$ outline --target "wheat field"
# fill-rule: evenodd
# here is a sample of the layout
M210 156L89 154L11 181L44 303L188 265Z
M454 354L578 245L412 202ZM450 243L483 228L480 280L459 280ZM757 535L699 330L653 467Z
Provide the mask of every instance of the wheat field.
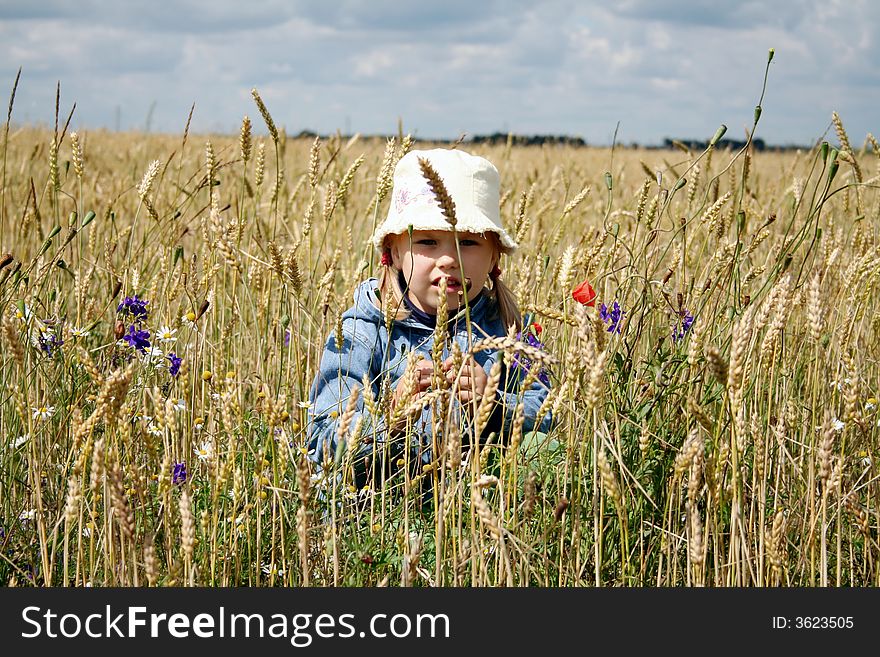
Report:
M523 312L539 324L552 387L544 409L554 417L552 431L455 452L453 426L444 428L452 448L414 477L403 471L381 487L353 488L347 454L319 474L308 459L308 393L322 350L359 283L379 268L368 239L387 208L393 165L407 149L432 147L408 136L289 138L255 94L259 130L245 117L240 135L124 133L4 124L0 273L0 379L0 581L9 586L856 586L879 584L878 385L880 251L878 245L880 149L873 136L852 143L838 115L827 141L802 151L768 152L712 146L704 150L460 144L494 162L502 174L502 218L522 247L501 266ZM595 308L576 303L570 292L586 279L598 292ZM341 436L355 446L360 431L342 418ZM371 413L387 413L387 398L365 400ZM525 352L523 342L509 341L508 358Z

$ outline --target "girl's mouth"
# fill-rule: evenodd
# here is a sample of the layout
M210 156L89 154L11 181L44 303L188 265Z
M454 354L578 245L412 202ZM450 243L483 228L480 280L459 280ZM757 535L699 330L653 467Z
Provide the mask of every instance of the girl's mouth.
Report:
M446 277L447 285L447 293L455 293L462 294L470 288L471 282L470 278L465 278L464 283L463 283L456 278L450 276ZM438 278L432 282L432 286L438 287L442 278Z

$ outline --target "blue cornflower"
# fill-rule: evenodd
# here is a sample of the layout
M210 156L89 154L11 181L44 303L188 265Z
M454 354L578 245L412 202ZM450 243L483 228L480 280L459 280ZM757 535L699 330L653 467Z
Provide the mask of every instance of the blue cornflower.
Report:
M543 344L539 340L534 334L530 332L526 337L526 343L530 346L539 349L543 348Z
M672 336L673 342L677 342L682 339L691 327L694 321L693 315L685 309L683 312L684 313L681 319L681 325L679 329L676 329L676 325L672 327Z
M139 320L146 320L148 311L147 311L146 305L150 302L140 299L135 295L125 297L124 299L117 308L117 313L121 313L125 315L130 315Z
M171 352L166 356L170 361L169 372L173 378L178 375L180 366L182 361L182 358L178 356L173 352Z
M186 469L185 462L180 462L178 463L174 463L173 466L172 481L173 485L181 485L186 482L187 477L187 473Z
M683 331L687 332L694 322L694 318L692 314L687 310L682 324L683 328Z
M530 372L533 364L531 359L523 354L516 353L511 364L512 369L520 369L524 374ZM543 349L544 345L538 338L536 334L540 328L536 323L529 326L529 330L525 338L525 343L536 349ZM549 374L542 368L538 374L538 378L544 385L549 387L550 383ZM522 332L516 334L516 340L522 340Z
M549 376L546 371L542 369L538 376L538 380L544 385L548 387L550 386L550 380Z
M610 309L603 303L600 308L600 317L605 323L609 323L608 332L615 333L620 333L620 325L624 312L617 301L615 301Z
M127 334L123 336L122 340L126 342L132 347L144 353L151 346L149 341L150 335L149 331L142 329L138 329L133 325L131 325Z
M59 347L64 344L63 339L52 331L45 331L38 337L39 348L45 352L50 359L53 355L54 349Z

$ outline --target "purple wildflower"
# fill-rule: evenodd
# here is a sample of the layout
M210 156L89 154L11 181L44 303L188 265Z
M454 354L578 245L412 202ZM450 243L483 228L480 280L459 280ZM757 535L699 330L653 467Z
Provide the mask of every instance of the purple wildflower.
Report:
M150 302L140 299L135 295L125 297L124 299L117 308L117 313L121 313L124 315L130 315L139 320L146 320L148 311L147 311L146 305Z
M512 370L520 369L523 374L530 372L533 364L531 359L523 354L516 353L511 364ZM543 349L544 345L537 337L534 330L531 325L525 339L526 344L536 349ZM538 378L544 385L549 387L550 383L549 374L542 368L538 374ZM522 333L517 333L516 340L522 340Z
M173 485L181 485L186 482L187 477L187 473L186 469L185 462L180 462L178 463L174 463L173 466L172 481Z
M149 341L150 335L149 331L142 329L138 329L133 325L131 325L127 334L123 336L122 340L126 341L130 346L144 353L151 346Z
M182 358L178 356L173 352L171 352L166 356L170 361L169 372L173 378L178 375L180 366L182 361Z
M683 330L686 332L692 325L694 321L694 318L691 313L686 311L686 313L683 322Z
M681 324L678 330L674 324L672 328L672 336L673 342L677 342L681 340L691 327L694 321L693 315L685 309L681 318Z
M538 375L538 379L541 383L547 387L551 386L550 385L550 380L549 376L546 371L542 369Z
M285 347L289 346L291 335L291 333L289 329L285 331L284 340L284 345Z
M613 333L620 333L620 325L624 312L617 301L615 301L610 309L603 303L600 308L600 317L605 323L609 323L608 332Z
M59 347L64 344L62 338L54 333L48 331L41 334L42 335L38 338L39 348L45 352L50 359L53 355L54 349Z

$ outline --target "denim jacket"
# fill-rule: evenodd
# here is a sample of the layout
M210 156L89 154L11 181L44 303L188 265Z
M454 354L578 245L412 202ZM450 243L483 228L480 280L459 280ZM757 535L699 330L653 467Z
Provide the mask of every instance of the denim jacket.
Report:
M325 345L318 371L310 391L310 457L318 464L323 463L325 454L332 460L337 450L337 427L353 389L362 388L365 374L370 382L373 397L379 400L384 378L392 391L406 370L408 352L416 350L430 360L434 334L433 329L412 317L393 321L390 335L378 306L378 281L372 277L359 285L354 296L355 304L342 315L342 348L338 350L336 334L330 335ZM525 405L523 431L548 431L551 423L549 414L539 420L536 416L549 391L545 384L537 381L525 390L520 390L525 373L519 368L508 370L504 368L498 390L496 408L488 428L500 430L502 440L508 437L517 403ZM503 337L507 334L493 299L483 294L470 306L472 345L484 336ZM369 455L388 439L384 417L376 417L364 409L363 393L359 399L350 427L354 427L358 417L363 416L359 456ZM409 446L417 452L416 459L424 463L431 462L432 408L428 405L414 423L421 444ZM468 336L464 313L460 312L449 324L449 337L457 342L463 353L467 353ZM487 373L499 356L499 352L481 351L474 354L474 359ZM447 347L443 354L444 359L449 355Z

